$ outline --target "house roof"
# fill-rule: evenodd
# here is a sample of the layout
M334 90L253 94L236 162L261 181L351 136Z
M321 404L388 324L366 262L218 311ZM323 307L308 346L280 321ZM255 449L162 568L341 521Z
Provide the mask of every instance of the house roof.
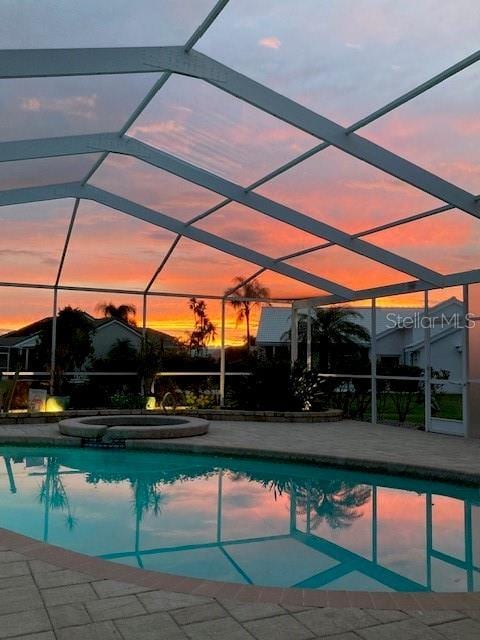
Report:
M16 347L26 340L40 333L44 328L49 326L52 320L52 317L47 317L0 336L0 347ZM84 314L92 323L96 330L101 330L115 323L120 324L129 330L140 339L142 335L142 329L131 325L117 318L95 318L85 312ZM147 336L149 340L157 344L177 344L177 339L169 334L149 328L147 328Z
M280 345L288 342L288 333L290 329L291 315L291 307L280 307L266 306L262 308L257 334L256 343L261 346L272 345ZM424 310L420 307L376 307L376 333L377 337L386 335L387 333L396 329L392 322L398 318L405 318L418 314L423 315ZM350 306L352 310L360 315L354 321L370 332L371 328L371 308ZM429 309L431 314L437 314L455 303L463 305L458 299L452 297Z
M0 337L1 344L5 339L16 338L21 338L30 337L38 333L46 326L51 322L51 317L46 317L42 319L29 324L22 327L18 329L10 331Z

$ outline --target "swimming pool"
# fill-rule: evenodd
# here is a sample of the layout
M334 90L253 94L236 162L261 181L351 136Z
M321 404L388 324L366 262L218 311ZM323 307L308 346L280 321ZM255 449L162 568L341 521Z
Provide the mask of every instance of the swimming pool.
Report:
M324 589L390 591L480 591L480 488L314 466L244 458L172 453L1 446L0 526L71 550L142 568L193 577L257 585Z

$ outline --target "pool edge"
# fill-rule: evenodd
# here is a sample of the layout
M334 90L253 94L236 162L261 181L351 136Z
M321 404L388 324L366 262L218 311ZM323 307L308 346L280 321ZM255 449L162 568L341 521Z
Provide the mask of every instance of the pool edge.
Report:
M0 545L22 554L30 560L39 560L53 564L61 568L85 573L97 580L114 580L154 590L160 590L202 596L208 596L219 600L226 599L249 603L271 603L294 606L343 608L360 608L384 610L457 610L480 609L480 592L470 593L455 592L451 593L347 591L316 590L246 585L186 577L127 566L65 549L0 527Z

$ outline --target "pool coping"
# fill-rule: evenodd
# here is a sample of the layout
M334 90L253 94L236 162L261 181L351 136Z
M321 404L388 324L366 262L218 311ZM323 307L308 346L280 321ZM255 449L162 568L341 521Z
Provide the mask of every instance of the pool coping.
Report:
M442 481L468 485L480 485L480 471L441 467L427 463L417 464L392 460L384 460L370 456L341 456L300 451L287 451L283 449L262 449L234 444L230 445L207 443L203 439L204 434L197 437L199 442L181 438L153 440L145 439L133 439L125 441L125 448L131 450L186 452L258 458L313 464L320 464L353 470L363 470L373 473L380 473L388 475L401 475L435 481ZM0 445L25 446L49 446L78 448L82 446L81 438L64 435L43 434L39 435L23 434L4 434L0 432Z
M146 588L235 600L243 602L264 602L296 606L331 607L343 608L351 607L381 609L428 610L480 609L480 592L454 592L450 593L416 592L392 592L321 590L273 587L264 587L186 577L127 566L76 552L36 540L0 527L0 545L10 546L31 559L43 560L70 569L90 574L98 579L110 579L134 584ZM471 483L480 482L480 474L474 471L462 473L456 470L394 462L369 458L333 456L276 450L262 450L234 445L228 446L209 443L131 440L128 448L163 451L181 451L246 456L261 458L326 464L353 469L358 468L392 474L401 473L417 477ZM40 436L35 439L29 436L19 434L15 436L0 436L0 444L71 446L74 439L65 437Z
M40 560L67 569L87 574L98 580L107 579L135 585L153 590L160 590L223 599L234 600L246 603L270 603L293 606L345 608L360 608L384 610L412 610L416 611L443 610L467 610L480 609L480 592L463 593L393 592L317 590L296 588L264 587L186 577L127 566L98 558L89 556L31 538L0 527L0 545L22 554L30 560Z

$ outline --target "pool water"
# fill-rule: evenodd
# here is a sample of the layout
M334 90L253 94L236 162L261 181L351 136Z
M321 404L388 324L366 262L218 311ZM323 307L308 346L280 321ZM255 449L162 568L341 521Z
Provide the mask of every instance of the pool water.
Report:
M480 488L315 466L208 455L23 447L0 447L0 526L83 553L134 566L187 576L265 586L384 591L480 591Z

